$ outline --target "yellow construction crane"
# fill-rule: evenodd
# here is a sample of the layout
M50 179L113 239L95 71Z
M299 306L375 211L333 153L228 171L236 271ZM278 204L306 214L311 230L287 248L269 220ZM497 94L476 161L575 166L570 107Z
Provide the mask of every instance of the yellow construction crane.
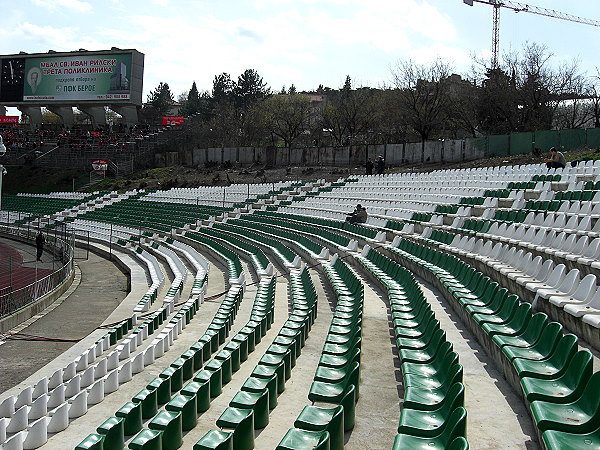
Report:
M466 4L472 6L476 3L481 3L493 6L493 30L492 53L492 68L497 68L498 64L499 41L500 19L500 9L505 8L510 9L516 12L525 12L534 14L593 26L600 27L600 21L596 20L592 20L580 17L550 9L544 8L507 0L462 0Z

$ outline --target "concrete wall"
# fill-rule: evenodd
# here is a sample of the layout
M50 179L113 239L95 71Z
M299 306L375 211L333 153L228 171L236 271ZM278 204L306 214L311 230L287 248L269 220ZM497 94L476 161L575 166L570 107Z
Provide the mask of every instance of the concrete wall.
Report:
M293 149L283 148L275 148L275 166L364 166L368 158L375 161L379 155L383 155L388 165L452 162L475 160L488 156L527 153L531 151L534 140L545 148L555 144L562 136L565 143L565 150L585 146L592 147L600 141L600 131L594 135L595 128L588 130L566 130L530 133L517 133L459 140L434 140L425 142L388 144L358 145L339 147L314 147ZM235 147L223 148L193 149L191 155L186 155L184 161L191 161L194 165L203 164L208 161L220 163L227 161L244 165L265 164L267 159L267 150L261 147Z

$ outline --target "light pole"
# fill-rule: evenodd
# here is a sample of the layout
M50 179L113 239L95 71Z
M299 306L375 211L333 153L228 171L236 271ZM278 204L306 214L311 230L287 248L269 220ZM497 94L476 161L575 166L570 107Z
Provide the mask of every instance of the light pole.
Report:
M2 186L3 176L7 173L5 168L4 166L0 164L0 211L2 210L1 206L2 198ZM4 155L6 152L6 148L3 142L2 136L0 134L0 157Z

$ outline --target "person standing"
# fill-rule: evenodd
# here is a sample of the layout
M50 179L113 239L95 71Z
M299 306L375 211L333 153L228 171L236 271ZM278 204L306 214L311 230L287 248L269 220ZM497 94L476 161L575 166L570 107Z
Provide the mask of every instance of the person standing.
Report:
M376 166L377 174L381 175L384 174L385 168L385 161L382 155L379 155L377 161Z
M371 159L372 158L369 158L365 165L366 171L366 175L372 175L374 164Z
M545 160L548 169L555 168L565 168L566 164L565 158L562 152L557 151L553 146L550 150L551 154L550 158Z
M41 261L41 256L42 256L45 243L45 238L43 234L40 229L36 237L37 257L37 261Z

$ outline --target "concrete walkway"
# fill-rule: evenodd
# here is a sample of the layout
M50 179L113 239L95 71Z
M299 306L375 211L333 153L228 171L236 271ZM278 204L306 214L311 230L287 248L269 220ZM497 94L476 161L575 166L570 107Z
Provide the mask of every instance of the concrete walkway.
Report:
M471 448L481 450L495 450L501 448L505 450L538 449L534 428L522 399L514 391L496 367L494 363L453 310L438 290L423 280L419 280L421 287L438 319L442 329L446 331L447 340L453 344L454 349L459 355L459 361L464 366L465 404L467 411L467 438Z
M81 339L97 329L114 311L127 295L127 277L112 263L91 252L88 261L78 259L77 263L81 271L81 283L62 304L21 331L22 333L52 338L73 339ZM0 379L0 392L3 392L21 382L72 347L74 343L69 342L25 341L10 340L0 346L0 361L2 361L2 375Z

